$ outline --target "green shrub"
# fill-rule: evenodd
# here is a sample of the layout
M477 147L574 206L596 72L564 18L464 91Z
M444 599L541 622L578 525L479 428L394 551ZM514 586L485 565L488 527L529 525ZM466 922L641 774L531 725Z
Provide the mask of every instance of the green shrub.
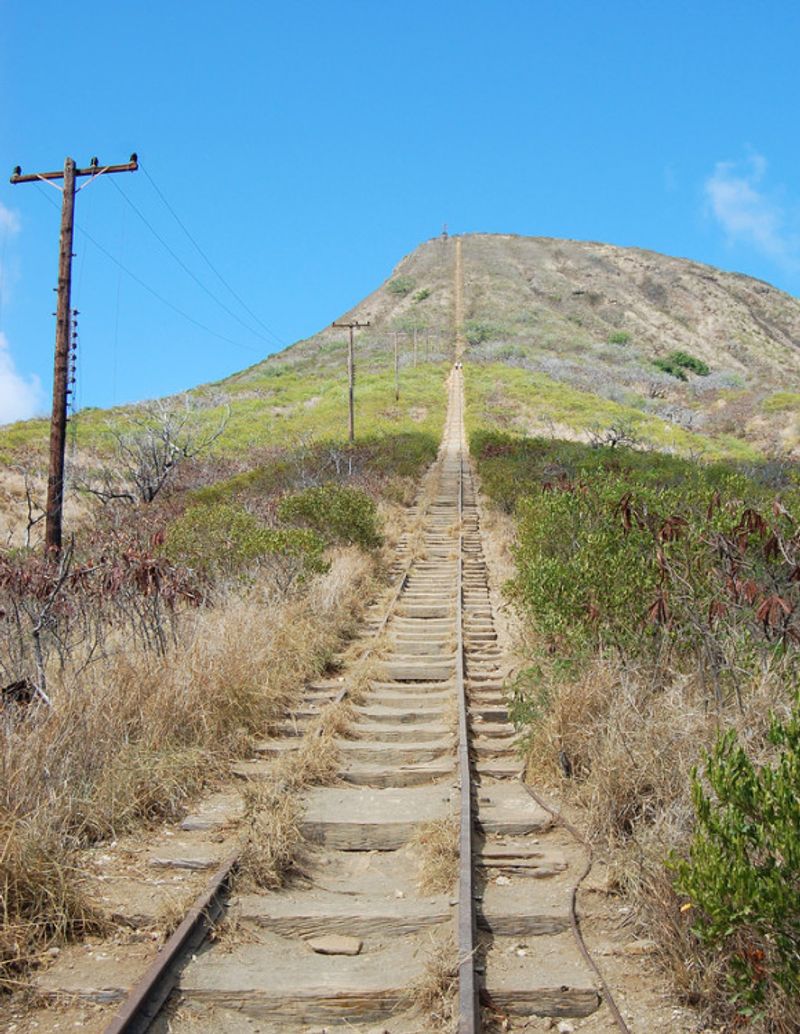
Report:
M686 370L701 376L707 376L711 370L705 362L683 351L673 351L668 357L653 360L653 365L664 372L683 381L687 381Z
M471 446L486 494L518 518L517 573L510 590L534 629L563 656L582 656L589 644L603 644L652 661L668 639L673 662L689 663L705 680L716 701L737 693L738 679L776 662L800 643L800 584L796 576L793 545L800 509L798 495L788 484L778 507L771 487L725 464L697 464L675 457L627 449L599 450L577 443L518 438L495 432L480 432L471 436Z
M788 392L778 392L765 399L762 404L762 408L766 413L789 412L800 412L800 393Z
M609 334L607 339L608 343L624 345L629 343L631 339L631 335L626 331L614 331Z
M429 297L431 293L430 289L424 288L415 293L413 298L414 302L418 303L423 301Z
M387 285L387 289L391 294L402 297L410 293L415 288L415 281L411 278L402 276L393 278Z
M163 552L172 562L183 564L212 576L241 574L265 562L275 561L292 569L292 579L326 571L327 567L323 558L324 542L315 532L304 529L270 529L242 507L224 503L192 505L168 527Z
M693 775L693 794L697 824L688 859L673 861L678 889L689 897L695 916L693 930L703 942L719 950L729 965L729 979L742 1015L762 1012L776 993L795 999L800 993L800 769L800 699L785 723L773 717L769 739L777 754L773 762L757 767L731 731L722 735L705 761L705 776L714 796L708 795L696 770Z
M505 329L488 322L480 320L467 320L464 324L463 328L464 334L469 344L474 346L491 339L495 339L504 335Z
M437 436L424 432L408 432L399 434L384 435L361 439L357 444L359 469L385 477L419 477L425 468L436 459L439 443Z
M379 545L382 539L379 529L377 511L374 501L361 490L329 484L312 487L286 497L279 503L278 512L281 519L289 523L300 524L311 529L330 543L356 544L368 548Z

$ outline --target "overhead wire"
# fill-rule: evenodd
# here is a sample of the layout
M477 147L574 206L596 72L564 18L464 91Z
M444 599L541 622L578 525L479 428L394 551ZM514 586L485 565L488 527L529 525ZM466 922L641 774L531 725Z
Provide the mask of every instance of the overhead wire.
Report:
M208 334L216 338L252 354L261 355L261 351L217 332L181 309L162 295L123 264L107 249L95 239L83 227L77 226L78 231L122 271L135 282L154 297L177 314ZM33 184L44 198L55 207L59 207L55 201L45 194L39 184Z
M269 327L247 304L222 275L188 229L146 168L140 160L139 167L165 206L199 254L222 284L251 317L272 337L277 344L285 346L286 342Z
M121 267L117 272L117 285L115 305L115 313L114 332L112 348L112 404L116 406L117 398L118 350L120 314L121 306L122 272ZM125 210L124 208L120 210L121 223L119 251L124 257L126 240Z
M269 344L273 344L259 331L253 328L215 294L207 286L180 257L163 237L154 227L141 210L125 192L115 179L111 179L112 184L125 201L184 272L218 305L250 333Z
M79 306L82 302L82 291L86 262L87 249L83 249L78 266L78 274L75 285L74 296L76 305ZM91 218L93 207L93 202L94 194L90 194L86 201L82 206L83 220L87 225L91 225Z
M10 228L7 219L0 219L2 226L2 235L0 238L0 329L2 329L3 323L3 311L5 299L6 269L6 258L8 241L10 234Z

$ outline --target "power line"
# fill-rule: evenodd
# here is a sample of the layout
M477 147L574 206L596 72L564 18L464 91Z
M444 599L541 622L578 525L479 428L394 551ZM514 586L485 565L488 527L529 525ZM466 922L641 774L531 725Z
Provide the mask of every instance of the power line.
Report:
M77 227L80 233L129 277L166 306L185 319L210 335L253 354L261 355L260 351L219 333L213 330L184 311L163 296L124 265L110 252L81 227ZM58 204L42 191L41 187L37 185L39 192L49 203L58 208Z
M140 167L163 203L201 256L223 285L256 322L280 345L285 346L286 342L257 316L217 269L187 228L145 167L140 162Z
M116 182L112 181L118 192L159 242L185 273L217 304L229 315L248 331L268 344L273 344L262 334L248 325L207 287L177 254L152 225L138 207L119 186Z

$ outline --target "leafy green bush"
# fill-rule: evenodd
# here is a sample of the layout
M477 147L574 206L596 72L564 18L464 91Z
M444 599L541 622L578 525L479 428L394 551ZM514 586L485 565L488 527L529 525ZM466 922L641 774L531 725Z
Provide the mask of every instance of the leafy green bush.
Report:
M800 498L789 486L777 504L771 487L724 464L696 464L674 457L619 448L601 451L576 443L514 438L494 431L472 435L471 445L486 493L518 517L517 575L510 590L535 629L564 655L581 652L594 641L652 660L666 637L674 658L683 657L700 669L716 697L737 691L738 677L800 646L800 586L796 573L800 568Z
M410 293L415 288L415 282L412 278L399 276L392 279L387 285L387 290L392 294L398 296L404 296Z
M629 343L631 339L631 335L626 331L614 331L609 334L607 339L609 344L618 344L623 345Z
M409 432L400 434L377 436L359 440L356 447L360 469L382 476L418 477L426 467L436 459L439 442L434 435L423 432Z
M741 1014L750 1016L767 1008L776 993L796 999L800 991L800 766L800 698L787 722L773 718L768 740L778 753L773 761L758 768L730 730L722 736L705 760L705 776L714 796L708 795L696 769L693 775L693 795L697 824L688 859L674 860L677 888L688 896L695 913L693 929L702 942L719 950L729 965L729 976Z
M482 343L488 340L502 336L505 332L504 328L499 327L489 322L480 320L467 320L464 324L463 328L464 334L469 344L474 346Z
M241 574L267 561L279 561L292 569L292 579L326 571L327 567L323 559L324 543L314 531L303 529L270 529L242 507L224 503L192 505L169 526L162 550L171 562L183 564L212 576Z
M662 371L683 381L687 381L686 370L701 376L707 376L711 370L705 362L683 351L674 351L667 357L653 360L653 365Z
M279 503L278 512L281 519L289 523L301 524L317 533L327 541L348 544L355 544L368 548L378 546L382 540L379 529L377 511L374 501L362 490L331 484L312 487L286 497Z
M431 293L430 289L424 288L415 293L413 298L414 302L418 303L423 301L429 297Z

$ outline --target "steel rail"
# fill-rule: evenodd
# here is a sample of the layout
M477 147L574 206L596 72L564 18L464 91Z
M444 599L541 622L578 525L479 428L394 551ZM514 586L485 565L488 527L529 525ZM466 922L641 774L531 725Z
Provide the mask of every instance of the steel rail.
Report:
M462 407L463 394L459 386L458 426L459 430L458 461L458 494L457 505L458 527L458 548L456 626L456 689L458 701L458 725L459 733L458 756L460 795L458 923L458 991L459 1001L458 1034L479 1034L481 1027L479 1004L475 978L475 914L472 849L473 834L472 784L469 751L467 704L464 674L463 597L463 481L464 467Z
M183 920L129 994L119 1011L105 1029L103 1034L144 1034L155 1019L175 986L186 956L198 948L223 911L225 895L238 864L238 853L226 860L213 875L202 894L196 899Z

